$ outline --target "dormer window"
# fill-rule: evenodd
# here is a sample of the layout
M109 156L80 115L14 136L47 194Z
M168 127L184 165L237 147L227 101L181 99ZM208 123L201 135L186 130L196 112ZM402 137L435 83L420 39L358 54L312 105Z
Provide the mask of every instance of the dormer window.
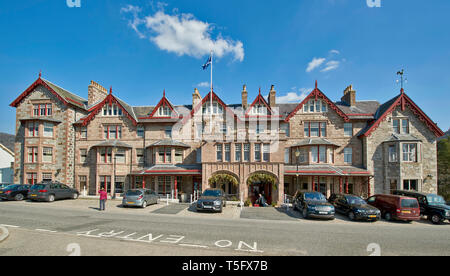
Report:
M122 109L115 104L110 105L105 105L102 110L102 115L105 116L122 116Z
M259 105L254 105L252 108L252 114L257 115L267 115L267 109L264 105L258 104Z
M409 120L407 119L393 119L393 128L395 133L398 134L409 134Z
M212 104L212 114L223 114L223 106L217 103L217 102ZM211 114L211 104L207 102L203 105L202 110L203 114Z
M304 106L303 111L306 113L314 113L327 112L327 105L324 101L320 100L309 100L308 102L304 104Z
M44 103L46 104L34 104L33 107L33 114L35 117L46 116L52 116L52 104L48 103Z
M160 117L171 117L172 115L172 110L167 106L161 106L158 111L159 118Z

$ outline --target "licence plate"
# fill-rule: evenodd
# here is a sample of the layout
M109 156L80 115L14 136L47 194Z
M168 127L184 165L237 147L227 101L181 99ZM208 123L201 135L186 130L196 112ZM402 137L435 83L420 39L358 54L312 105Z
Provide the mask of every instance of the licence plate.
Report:
M134 202L127 202L127 204L134 204Z
M37 195L36 194L32 194L31 197L36 197Z
M374 215L370 215L367 217L372 218L376 218L378 216Z
M204 206L203 208L207 209L211 209L213 207L211 206Z
M402 213L411 214L411 211L402 211Z
M327 214L327 212L319 212L319 214Z
M0 191L0 195L1 194L4 192Z

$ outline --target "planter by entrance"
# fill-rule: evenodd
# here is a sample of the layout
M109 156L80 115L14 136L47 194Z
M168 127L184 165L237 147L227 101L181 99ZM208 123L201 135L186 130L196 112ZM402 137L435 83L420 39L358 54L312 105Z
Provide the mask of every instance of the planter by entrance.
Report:
M276 184L277 186L277 179L274 175L264 172L253 173L248 179L247 184L249 188L248 192L249 194L249 198L253 205L259 196L259 193L263 195L267 201L267 203L271 206L273 198L273 191L277 189Z

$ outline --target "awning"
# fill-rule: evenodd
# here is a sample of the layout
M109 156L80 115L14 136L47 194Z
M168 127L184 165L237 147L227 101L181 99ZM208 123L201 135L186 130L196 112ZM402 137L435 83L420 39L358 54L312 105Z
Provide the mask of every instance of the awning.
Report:
M108 147L125 148L133 148L133 147L125 143L118 140L109 140L104 142L103 142L99 144L94 145L93 147Z
M352 166L342 166L320 165L315 165L299 166L289 165L285 167L285 175L300 176L372 176L373 174L365 169Z
M157 165L150 167L141 171L138 171L132 172L132 175L140 176L151 175L155 176L174 175L188 175L201 176L202 172L201 165Z
M28 118L24 118L20 119L21 122L34 121L38 121L49 122L53 123L58 124L62 123L62 121L52 118L48 117L30 117Z
M341 146L337 144L329 141L327 139L321 138L308 138L310 139L305 139L296 144L290 147L299 147L306 146L317 145L334 146L339 147Z

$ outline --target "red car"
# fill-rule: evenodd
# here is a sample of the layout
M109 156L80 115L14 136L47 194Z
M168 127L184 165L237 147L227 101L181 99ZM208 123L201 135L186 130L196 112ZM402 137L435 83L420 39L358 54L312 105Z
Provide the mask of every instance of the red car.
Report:
M374 195L367 200L368 204L372 205L380 210L382 215L387 221L396 220L400 220L409 222L414 221L420 220L420 208L417 199L410 197L394 195Z

